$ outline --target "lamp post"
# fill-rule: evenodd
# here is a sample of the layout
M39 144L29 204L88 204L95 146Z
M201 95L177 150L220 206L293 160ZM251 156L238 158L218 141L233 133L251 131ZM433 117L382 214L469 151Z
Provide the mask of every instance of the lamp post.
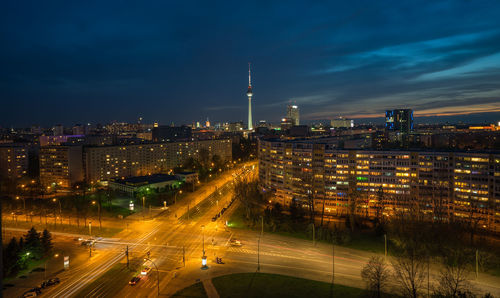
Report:
M144 258L144 261L149 261L154 265L157 272L157 283L158 297L160 294L160 288L159 279L160 281L159 276L159 272L157 267L155 263L149 258Z
M176 199L178 194L182 194L182 190L179 190L179 191L175 193L174 200L174 204L176 204Z
M202 230L202 242L203 252L203 256L205 256L204 241L204 228L205 226L203 225L201 226Z
M89 235L91 238L91 231L92 223L93 222L89 221Z
M143 203L143 207L142 212L143 210L142 214L143 212L143 219L144 219L145 205L145 196L143 196L142 199Z
M45 262L44 263L44 279L46 279L47 264L50 260L52 258L50 258ZM58 258L59 256L59 255L57 252L54 256L54 258Z
M101 216L100 203L97 203L98 211L99 226L99 230L103 229L102 228ZM92 205L96 205L96 201L92 201Z
M257 272L260 272L260 242L263 235L263 216L261 216L261 221L262 225L261 228L261 232L260 236L258 240L258 263Z

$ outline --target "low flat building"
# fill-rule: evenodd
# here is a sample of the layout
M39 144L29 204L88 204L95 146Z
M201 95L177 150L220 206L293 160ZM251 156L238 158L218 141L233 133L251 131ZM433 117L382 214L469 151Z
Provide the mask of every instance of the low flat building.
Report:
M186 183L190 183L189 184L193 183L197 183L199 179L198 177L198 173L196 172L180 172L175 175L178 179Z
M108 184L109 189L127 194L133 196L137 193L147 190L157 190L159 191L169 189L179 188L183 183L183 182L173 175L161 174L155 174L153 175L148 175L144 176L132 177L121 179L114 179L109 181Z

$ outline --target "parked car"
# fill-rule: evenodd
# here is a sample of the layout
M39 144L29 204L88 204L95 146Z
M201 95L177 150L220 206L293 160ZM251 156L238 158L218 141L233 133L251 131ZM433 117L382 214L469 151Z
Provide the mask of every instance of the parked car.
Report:
M37 287L33 288L27 291L23 294L23 297L33 297L37 296L41 294L41 289L40 287Z
M56 277L57 278L53 278L43 282L42 281L41 288L45 288L50 286L55 285L60 283L60 279Z
M129 281L129 285L135 285L141 280L140 276L136 276L134 277Z

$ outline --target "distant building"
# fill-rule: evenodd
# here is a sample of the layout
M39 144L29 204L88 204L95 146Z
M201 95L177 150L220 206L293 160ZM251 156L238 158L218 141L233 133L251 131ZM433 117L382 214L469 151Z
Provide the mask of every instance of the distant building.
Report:
M55 125L52 130L53 130L53 135L55 136L64 135L64 127L60 124L56 125Z
M162 125L157 127L153 127L152 133L152 137L153 141L158 142L184 141L189 141L192 137L192 131L191 127L187 126L170 126Z
M222 161L232 161L232 144L230 139L218 139L216 140L193 141L185 142L153 143L115 146L107 146L85 147L83 156L85 168L86 181L89 183L94 183L102 181L108 181L114 178L122 178L147 175L161 173L166 173L178 166L183 164L188 158L200 158L200 152L206 151L209 159L218 154Z
M57 146L46 146L40 148L39 162L40 166L40 181L44 187L56 186L66 188L72 187L75 183L83 181L84 177L83 173L82 146L68 146L61 145Z
M46 146L60 145L60 144L68 142L69 139L74 138L72 139L78 138L82 138L85 136L81 135L56 135L52 136L48 135L43 135L39 137L39 142L41 147Z
M354 120L345 118L343 117L339 117L335 119L332 119L330 122L332 128L350 128L354 127Z
M292 119L288 118L287 119L286 117L281 119L281 129L282 131L286 131L288 130L293 126Z
M41 127L37 125L33 125L31 128L31 133L34 133L32 134L38 135L42 134L43 131Z
M240 121L238 122L224 123L222 127L223 130L227 132L238 132L243 131L244 127L245 127L243 121Z
M138 132L136 135L137 138L150 141L153 139L152 134L152 132L150 131L148 132Z
M299 109L297 105L288 105L287 108L286 118L289 118L291 121L292 125L297 126L300 124L299 113Z
M81 125L82 124L78 124L74 126L73 127L72 129L73 135L84 135L85 133L85 126Z
M269 127L268 122L267 124L266 120L260 120L258 126L259 127Z
M0 178L17 179L22 177L27 174L29 165L28 148L27 146L20 144L10 143L5 144L0 144Z
M292 137L296 137L301 138L306 137L310 135L310 130L308 126L306 125L295 125L289 128L289 136Z
M386 110L386 120L385 127L387 131L400 132L398 133L410 134L413 129L413 111L410 109L399 109L395 110Z

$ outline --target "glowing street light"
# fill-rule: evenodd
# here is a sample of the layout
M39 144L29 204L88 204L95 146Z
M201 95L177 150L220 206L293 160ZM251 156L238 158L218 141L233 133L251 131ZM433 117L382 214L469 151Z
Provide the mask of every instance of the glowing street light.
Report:
M159 272L157 267L155 263L149 258L144 258L144 261L149 261L154 265L157 272L157 284L158 296L160 295L160 291L159 278Z

